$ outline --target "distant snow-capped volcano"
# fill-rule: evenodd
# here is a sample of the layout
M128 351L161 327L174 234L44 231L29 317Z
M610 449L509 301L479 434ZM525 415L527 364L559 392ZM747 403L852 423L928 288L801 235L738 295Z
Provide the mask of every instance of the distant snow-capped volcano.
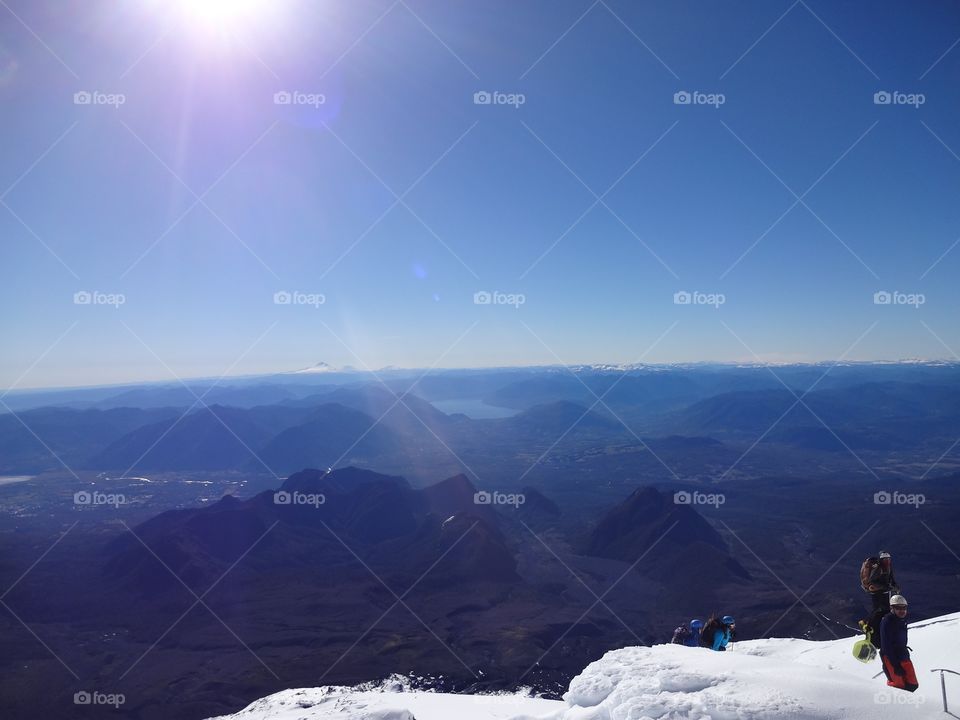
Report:
M293 374L313 374L334 372L336 370L326 363L321 361L312 366L305 368L293 371Z

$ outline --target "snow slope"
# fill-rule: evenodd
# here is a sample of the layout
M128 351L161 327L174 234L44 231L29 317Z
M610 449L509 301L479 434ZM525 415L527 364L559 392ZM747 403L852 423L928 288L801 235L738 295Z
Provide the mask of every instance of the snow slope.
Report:
M401 690L401 683L387 682L379 687L360 690L335 686L283 691L257 701L238 713L210 720L482 720L511 720L518 717L530 717L564 709L565 703L511 694L485 695L456 695L419 691Z
M949 717L942 713L939 675L928 672L933 668L945 667L960 671L960 613L917 623L911 627L909 640L921 688L913 694L886 688L885 679L871 677L880 671L879 659L870 665L858 662L851 656L852 638L821 642L792 639L771 639L734 643L726 653L671 645L625 648L608 653L574 678L562 702L515 695L460 696L426 692L408 692L400 680L356 689L333 687L283 691L253 703L243 711L216 720L772 720L884 720L909 716L918 720ZM960 678L948 675L947 686L953 708L960 708Z

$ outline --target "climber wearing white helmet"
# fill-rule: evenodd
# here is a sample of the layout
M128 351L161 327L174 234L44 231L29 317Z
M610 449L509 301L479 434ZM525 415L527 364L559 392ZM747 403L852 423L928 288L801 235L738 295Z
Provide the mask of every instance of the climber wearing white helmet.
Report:
M888 686L912 692L918 688L917 678L910 656L907 636L908 632L906 618L908 606L907 601L901 594L895 594L890 599L891 612L883 617L880 628L881 647L880 652Z

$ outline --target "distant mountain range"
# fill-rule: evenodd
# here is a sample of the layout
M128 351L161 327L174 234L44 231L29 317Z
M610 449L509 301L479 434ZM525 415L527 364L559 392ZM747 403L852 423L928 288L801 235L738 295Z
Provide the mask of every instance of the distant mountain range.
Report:
M960 436L960 366L925 364L844 365L829 372L813 366L791 366L776 369L789 389L763 368L710 366L621 372L540 370L442 374L412 381L395 377L386 385L353 381L302 385L270 381L204 388L164 387L131 388L83 407L52 406L0 414L0 473L34 473L62 467L114 471L246 470L280 476L307 466L325 467L349 464L398 470L447 463L499 453L542 452L552 447L566 453L628 445L662 446L666 452L681 452L674 437L699 438L701 452L707 439L745 448L757 443L819 453L907 451L922 454ZM439 411L430 400L456 398L516 409L512 417L482 420Z
M725 435L759 435L773 427L776 431L769 439L810 449L834 449L844 441L854 447L885 450L896 444L911 445L927 438L960 433L960 386L897 382L871 382L848 387L812 391L808 394L782 389L728 392L693 403L672 418L677 427L693 433Z

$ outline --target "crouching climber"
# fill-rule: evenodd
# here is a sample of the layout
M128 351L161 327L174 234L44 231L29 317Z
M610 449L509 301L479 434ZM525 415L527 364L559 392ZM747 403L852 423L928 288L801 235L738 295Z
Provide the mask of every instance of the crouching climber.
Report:
M735 628L735 620L731 615L726 615L721 618L712 615L705 625L701 633L700 642L701 646L710 648L716 651L725 651L729 643L732 639Z
M681 625L676 628L671 639L671 643L683 645L690 647L698 647L700 644L700 634L704 624L702 620L694 619L687 625Z

